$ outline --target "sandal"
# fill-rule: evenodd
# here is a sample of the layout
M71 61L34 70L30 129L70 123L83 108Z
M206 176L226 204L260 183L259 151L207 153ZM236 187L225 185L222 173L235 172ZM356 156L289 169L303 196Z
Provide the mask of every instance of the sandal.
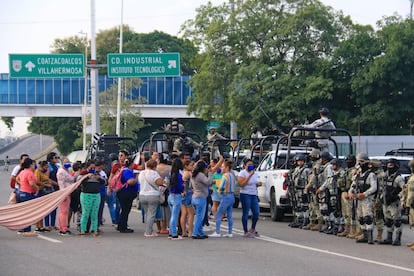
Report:
M148 234L144 233L144 237L153 238L151 237L156 237L159 235L157 233L153 232L152 234Z

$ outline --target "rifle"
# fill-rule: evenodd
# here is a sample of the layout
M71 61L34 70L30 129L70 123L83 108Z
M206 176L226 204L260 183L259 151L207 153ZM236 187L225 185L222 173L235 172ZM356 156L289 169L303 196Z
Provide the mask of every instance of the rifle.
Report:
M264 115L269 121L272 126L272 128L276 130L282 135L286 136L286 133L284 132L283 131L268 115L263 109L261 105L259 105L259 109L261 110Z
M288 193L291 204L294 211L296 211L298 210L298 206L296 197L294 183L292 179L291 172L289 172L286 177L286 184L288 188Z

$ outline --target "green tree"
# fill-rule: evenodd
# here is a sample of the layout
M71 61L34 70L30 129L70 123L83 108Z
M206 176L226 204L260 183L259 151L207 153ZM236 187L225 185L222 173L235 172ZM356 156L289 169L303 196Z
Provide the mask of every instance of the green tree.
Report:
M411 44L414 40L414 22L411 20L405 20L396 16L386 18L379 22L379 29L376 34L376 39L378 47L378 54L367 64L362 68L357 76L351 82L357 105L361 111L360 119L363 133L368 134L408 134L411 120L414 116L414 110L412 106L411 101L414 95L414 49Z
M43 134L51 136L56 140L58 150L63 154L67 154L74 150L73 145L75 141L79 136L82 129L79 118L74 117L65 118L67 117L55 117L51 118L45 117L33 117L30 121L28 128L30 132L38 134Z
M228 2L216 7L210 3L198 9L195 19L187 21L183 27L183 35L192 40L203 52L197 60L197 72L191 80L194 92L193 101L189 102L189 111L194 112L206 120L213 118L220 121L236 120L246 135L252 123L267 126L269 121L263 113L262 109L278 122L286 125L290 117L303 119L315 114L321 102L332 100L333 80L324 77L323 73L339 42L338 34L343 32L343 15L339 16L316 0L298 1L283 1L251 0L249 1L235 1L234 9L230 9Z
M11 131L13 129L14 121L13 123L14 117L0 117L1 119L9 130Z

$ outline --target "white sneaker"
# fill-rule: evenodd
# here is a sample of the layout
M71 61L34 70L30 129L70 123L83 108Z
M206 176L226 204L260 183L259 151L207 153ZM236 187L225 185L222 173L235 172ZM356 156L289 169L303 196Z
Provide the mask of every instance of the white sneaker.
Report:
M224 234L223 237L232 238L233 236L233 234L231 233L227 233L229 234Z
M221 234L216 232L211 233L213 234L207 235L210 237L221 237Z

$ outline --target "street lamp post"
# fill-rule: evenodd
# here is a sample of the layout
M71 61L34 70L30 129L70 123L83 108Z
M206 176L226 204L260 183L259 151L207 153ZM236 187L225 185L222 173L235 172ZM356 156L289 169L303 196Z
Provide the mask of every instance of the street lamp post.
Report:
M121 107L121 99L122 101L121 95L122 79L120 76L118 79L117 99L117 105L116 124L116 133L119 137L120 135L120 127ZM120 29L119 48L119 53L122 54L123 40L123 0L121 2L121 22Z
M84 86L84 96L83 115L83 145L82 149L86 151L86 143L87 115L87 108L88 94L87 71L88 51L88 38L87 34L82 31L78 33L81 34L85 36L85 67Z

